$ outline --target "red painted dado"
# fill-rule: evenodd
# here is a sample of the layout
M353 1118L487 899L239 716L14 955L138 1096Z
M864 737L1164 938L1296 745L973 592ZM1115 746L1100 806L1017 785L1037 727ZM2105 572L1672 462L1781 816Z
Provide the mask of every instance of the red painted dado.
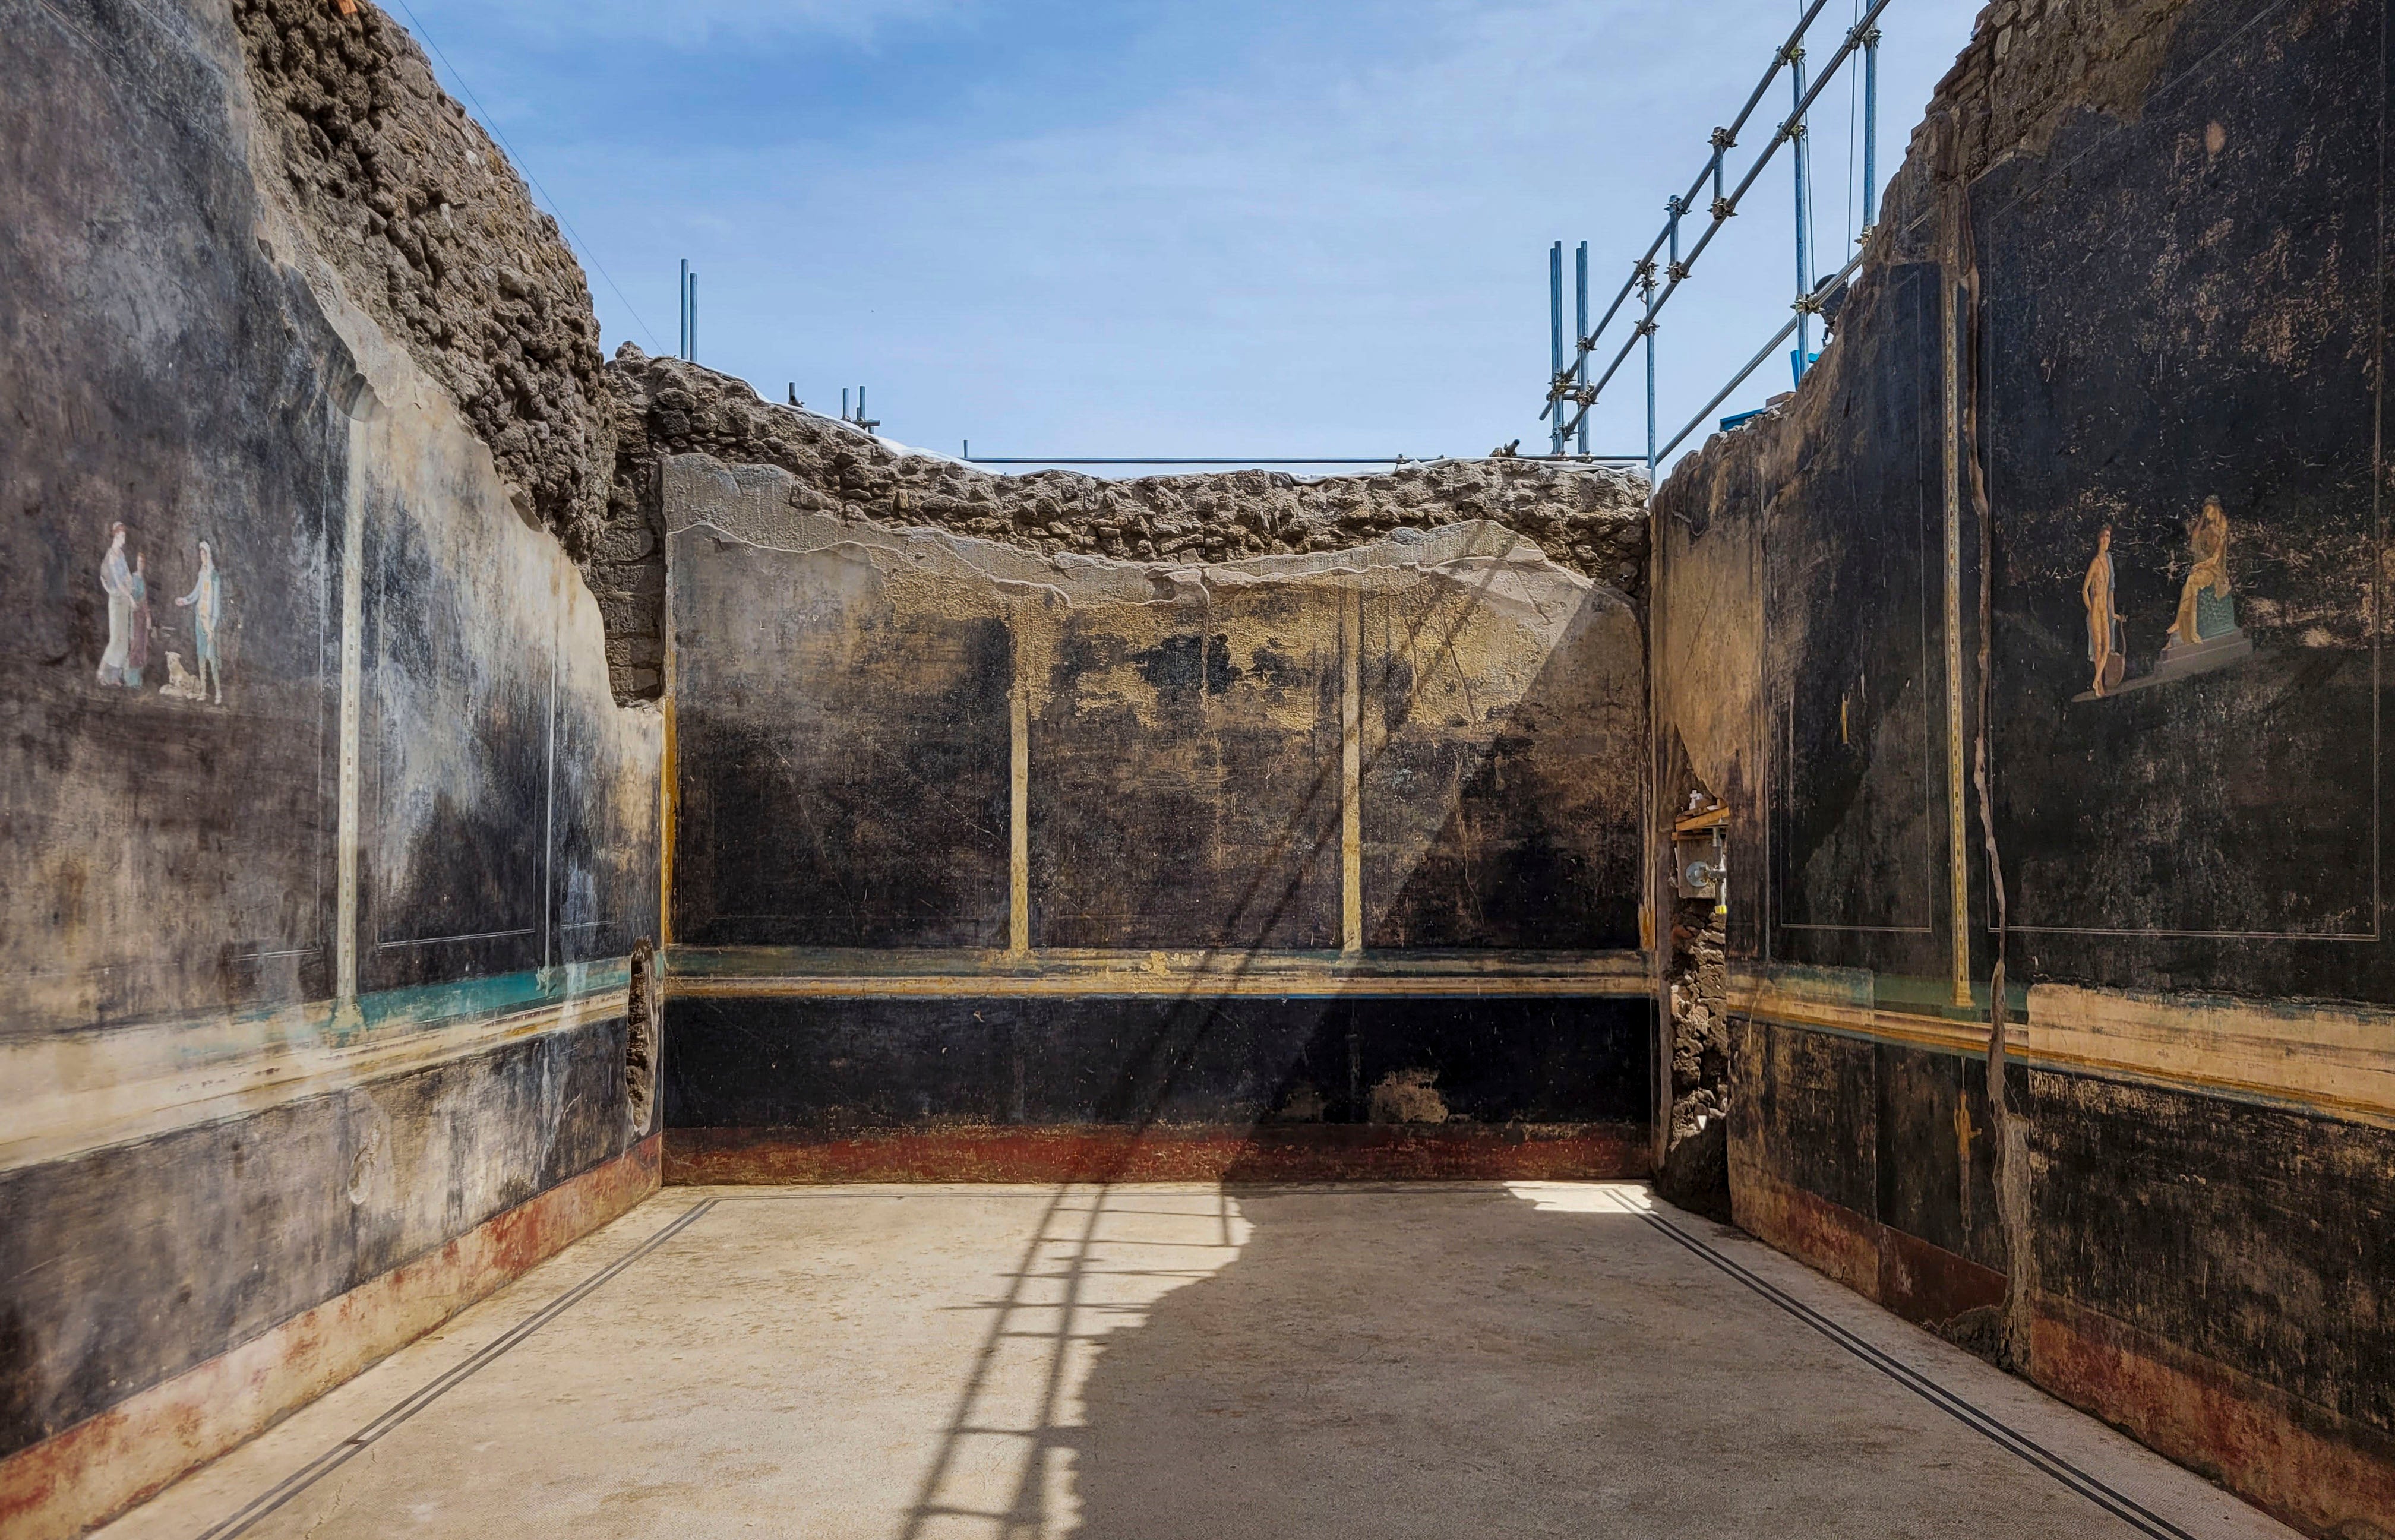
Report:
M2297 1529L2327 1536L2395 1533L2395 1440L2103 1316L2040 1296L2032 1316L2031 1378L2058 1398L2120 1428L2145 1444L2229 1487Z
M504 1285L576 1240L629 1210L659 1186L661 1138L654 1136L621 1155L508 1210L431 1252L410 1261L0 1462L0 1533L12 1540L67 1540L233 1447Z
M2395 1533L2395 1440L2105 1316L2040 1294L2033 1301L2027 1376L2051 1394L2129 1433L2149 1447L2211 1478L2298 1529L2316 1535ZM2003 1306L2007 1284L2004 1275L1742 1165L1733 1170L1733 1211L1739 1227L1899 1315L1933 1329L1952 1328L1972 1311Z
M1317 1125L1276 1128L1090 1126L922 1128L828 1138L782 1129L672 1129L667 1136L663 1176L668 1184L764 1184L884 1181L1032 1182L1078 1181L1290 1181L1635 1178L1650 1169L1646 1129L1626 1124L1451 1127Z

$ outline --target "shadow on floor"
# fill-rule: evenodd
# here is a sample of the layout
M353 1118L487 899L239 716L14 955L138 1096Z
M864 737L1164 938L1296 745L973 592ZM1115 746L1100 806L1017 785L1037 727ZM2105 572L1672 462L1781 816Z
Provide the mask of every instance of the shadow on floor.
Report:
M1101 1340L1072 1420L1051 1436L1068 1450L1080 1540L1171 1540L1229 1536L1739 1535L2090 1535L2109 1533L2107 1517L1732 1282L1594 1187L1516 1186L1399 1190L1230 1190L1233 1208L1250 1226L1234 1259L1170 1291ZM1727 1233L1693 1215L1674 1221L1698 1237Z

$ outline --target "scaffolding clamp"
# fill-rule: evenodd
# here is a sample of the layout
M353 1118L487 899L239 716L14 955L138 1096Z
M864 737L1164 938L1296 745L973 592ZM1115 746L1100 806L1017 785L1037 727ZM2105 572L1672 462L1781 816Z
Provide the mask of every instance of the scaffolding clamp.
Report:
M1711 206L1711 216L1716 222L1723 221L1738 213L1734 201L1726 197L1716 197Z

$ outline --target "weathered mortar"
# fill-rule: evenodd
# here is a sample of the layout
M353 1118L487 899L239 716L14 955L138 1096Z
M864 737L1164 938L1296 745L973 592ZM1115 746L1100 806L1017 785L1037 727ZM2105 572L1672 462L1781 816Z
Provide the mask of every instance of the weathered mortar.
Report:
M458 403L491 451L522 511L556 533L577 559L586 559L604 507L613 458L598 326L582 272L552 217L536 208L523 183L485 132L441 90L415 40L370 3L348 14L329 0L232 0L261 124L265 164L277 157L319 256L337 271L350 298L370 313Z
M762 400L744 382L679 360L649 357L627 344L608 370L617 396L615 490L591 575L606 614L619 697L653 696L660 687L664 557L656 466L668 454L702 452L728 464L773 465L798 478L791 507L878 524L937 527L1054 554L1072 552L1177 565L1343 548L1403 529L1492 520L1535 543L1553 560L1644 603L1647 541L1644 479L1623 468L1567 467L1528 460L1439 461L1374 475L1307 480L1260 470L1111 480L1062 471L998 476L933 454L904 454L848 424Z

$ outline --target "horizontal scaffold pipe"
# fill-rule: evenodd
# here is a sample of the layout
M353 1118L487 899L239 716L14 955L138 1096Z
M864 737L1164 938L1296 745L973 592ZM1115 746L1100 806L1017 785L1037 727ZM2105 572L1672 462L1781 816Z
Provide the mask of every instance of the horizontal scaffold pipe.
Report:
M1657 453L1659 460L1669 454L1687 439L1759 367L1787 340L1797 328L1801 315L1793 317L1674 437ZM1841 271L1816 287L1816 296L1834 289L1836 285L1846 281L1859 267L1863 258L1859 252Z
M1668 281L1638 331L1627 339L1595 385L1585 392L1578 412L1564 429L1573 432L1652 322L1691 271L1699 257L1771 160L1780 146L1792 140L1810 108L1846 61L1860 49L1865 38L1891 0L1872 0L1865 14L1849 29L1836 53L1735 189L1717 205L1711 222L1684 259L1674 265Z
M967 457L963 463L974 465L1147 465L1301 466L1322 465L1420 465L1461 460L1517 459L1527 463L1550 463L1555 460L1588 463L1644 463L1644 454L1573 454L1549 455L1326 457L1311 458L1211 457Z
M1828 0L1813 0L1729 126L1714 130L1714 153L1692 181L1687 193L1677 200L1682 211L1691 207L1726 151L1734 145L1744 125ZM1593 351L1595 345L1668 240L1679 215L1675 213L1668 219L1641 257L1633 264L1631 274L1594 328L1578 340L1572 367ZM1542 421L1555 407L1564 375L1572 372L1570 368L1558 371L1551 388L1548 407L1540 414Z

